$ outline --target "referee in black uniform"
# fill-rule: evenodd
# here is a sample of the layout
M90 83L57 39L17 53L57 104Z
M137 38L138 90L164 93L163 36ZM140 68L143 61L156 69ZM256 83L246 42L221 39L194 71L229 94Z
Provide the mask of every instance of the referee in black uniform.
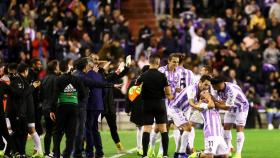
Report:
M158 71L160 64L160 57L155 55L151 55L149 61L150 67L148 71L141 75L137 81L137 84L142 84L142 90L141 95L144 103L143 106L143 121L144 129L142 141L143 149L143 157L147 157L147 153L151 129L155 119L155 121L160 132L161 132L163 149L163 154L164 158L167 157L168 149L168 144L169 140L166 126L167 120L167 113L165 104L164 100L165 96L169 99L172 99L173 97L171 94L171 89L168 83L167 79L164 74Z

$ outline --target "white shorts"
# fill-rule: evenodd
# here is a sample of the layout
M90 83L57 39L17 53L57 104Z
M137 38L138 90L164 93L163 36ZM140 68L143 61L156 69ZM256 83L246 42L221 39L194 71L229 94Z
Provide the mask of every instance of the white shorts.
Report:
M244 112L226 112L224 116L224 123L232 123L237 125L238 126L245 126L246 124L247 117L248 115L248 111Z
M169 108L169 115L170 117L173 121L176 127L179 127L184 124L188 123L188 120L186 116L185 116L183 111L178 109Z
M205 149L204 153L207 154L213 154L214 156L223 155L227 155L229 151L229 149L223 137L221 136L212 136L214 137L209 137L205 139L204 146L205 144Z
M187 114L185 115L189 116L188 119L189 121L190 119L190 122L201 124L202 124L204 123L203 118L201 115L201 113L199 111L192 108L189 108L186 112Z

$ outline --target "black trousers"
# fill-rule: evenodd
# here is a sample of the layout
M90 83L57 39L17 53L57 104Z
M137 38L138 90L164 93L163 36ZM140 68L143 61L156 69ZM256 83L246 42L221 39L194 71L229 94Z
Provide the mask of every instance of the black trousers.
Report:
M74 153L73 157L76 158L80 158L82 157L82 153L84 150L85 133L85 129L86 115L87 115L86 110L85 108L81 108L79 109L79 113L78 120L76 129L75 144Z
M76 126L78 117L79 109L77 105L61 105L57 108L56 115L56 124L55 126L53 138L54 144L53 153L54 151L54 157L60 157L60 145L63 134L67 135L66 136L66 145L65 149L63 153L63 157L66 158L70 158L71 153L73 149L75 139L76 131Z
M35 124L36 132L40 135L44 134L43 133L43 129L41 121L42 119L43 111L42 113L42 108L38 106L37 107L35 106L36 111L35 112Z
M101 157L104 155L102 143L100 133L98 127L98 118L101 112L102 111L95 111L87 110L86 128L86 143L87 141L86 150L86 156L89 157ZM95 155L93 151L95 147Z
M115 143L119 143L120 141L120 140L117 130L116 115L116 113L109 112L107 113L106 113L103 115L106 119L108 125L110 129L111 136L113 140Z
M14 116L10 118L11 126L14 133L13 134L11 137L11 138L13 141L15 149L15 152L17 152L21 155L25 155L25 148L27 139L28 129L28 125L27 127L28 122L26 117L22 116Z
M46 133L44 139L44 144L45 154L49 154L50 152L51 138L52 140L54 128L55 126L55 122L52 121L49 115L49 113L45 113L44 115L45 121Z

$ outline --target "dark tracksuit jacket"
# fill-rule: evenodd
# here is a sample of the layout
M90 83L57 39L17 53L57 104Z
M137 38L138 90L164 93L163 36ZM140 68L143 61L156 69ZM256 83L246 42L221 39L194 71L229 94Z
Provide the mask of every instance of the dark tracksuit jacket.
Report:
M112 138L113 139L115 143L119 143L121 141L117 132L116 115L116 106L114 100L114 95L113 88L109 88L104 90L104 95L103 99L104 105L104 110L102 116L104 116L109 126ZM106 82L116 83L124 76L128 73L129 69L128 67L125 67L123 71L119 74L118 74L114 72L107 74L106 75L102 68L101 71L101 72L103 76L104 80L108 81Z
M44 143L45 153L48 154L50 153L50 146L54 128L55 126L55 122L52 121L49 114L50 114L50 111L51 107L56 106L51 104L53 104L54 96L53 94L55 91L56 84L58 77L55 73L48 73L46 77L43 80L41 85L39 95L40 93L40 99L42 103L42 108L44 116L45 121L46 133L44 139Z
M61 138L64 133L66 134L66 146L63 157L68 158L70 157L73 148L76 131L76 126L78 119L79 114L79 110L78 103L85 98L86 94L84 86L80 80L76 77L70 74L62 74L57 80L56 88L54 96L54 105L51 110L56 113L56 126L54 132L54 148L53 152L55 157L60 157L60 144Z

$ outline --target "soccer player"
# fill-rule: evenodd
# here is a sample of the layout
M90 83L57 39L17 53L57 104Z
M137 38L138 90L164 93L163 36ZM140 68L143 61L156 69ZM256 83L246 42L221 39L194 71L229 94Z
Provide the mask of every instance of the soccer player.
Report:
M187 69L183 67L184 56L183 55L178 53L177 55L180 57L179 64L179 65L176 70L176 71L179 75L179 80L177 88L178 87L182 89L187 88L192 85L193 85L195 81L195 77L192 71ZM180 144L182 142L181 140L181 136L183 132L184 131L180 131L178 128L174 128L173 132L173 136L175 141L176 148L174 156L178 155ZM192 127L191 132L189 135L189 139L187 140L194 140L195 135L194 131L194 127L193 129ZM179 95L178 93L177 95ZM188 109L184 109L186 110ZM183 111L185 112L187 111Z
M224 120L224 138L228 146L230 147L232 146L231 142L232 138L231 129L233 124L236 124L237 135L236 146L236 153L233 158L241 158L241 153L243 146L245 138L244 133L244 129L246 122L247 117L249 108L249 104L247 99L241 88L237 85L232 83L226 82L225 81L223 77L219 76L214 78L213 78L211 82L213 86L213 87L218 93L218 97L222 99L220 100L214 99L215 104L221 105L225 105L230 107L229 111L225 113Z
M180 156L182 157L184 156L186 157L187 156L185 152L188 143L189 131L191 131L191 126L190 124L187 116L185 116L185 111L187 111L189 107L187 92L188 89L186 88L178 94L169 104L170 116L172 119L176 127L177 127L176 132L178 131L178 135L175 135L175 130L174 133L174 138L176 141L175 143L176 147L174 155L174 158L176 158ZM183 131L182 133L181 135L181 131Z
M192 153L193 151L194 142L195 136L195 131L193 125L196 124L203 124L203 119L199 111L193 108L189 108L187 112L186 113L191 116L189 116L189 120L192 124L191 123L192 127L191 132L189 135L187 153ZM200 80L201 76L206 75L212 77L213 71L212 67L207 65L205 65L200 68L199 76L200 75L199 79L195 80L197 79L194 77L193 78L194 81L192 82L196 82L193 84L198 84ZM194 90L189 90L189 102L193 104L194 104L195 95Z
M169 86L171 87L171 91L173 96L176 96L176 93L181 91L182 90L180 87L180 75L177 70L179 63L179 55L175 54L171 54L168 59L168 64L165 66L160 67L158 70L165 75L168 81ZM154 128L151 134L150 149L149 147L148 155L150 156L154 155L154 153L155 143L158 135L158 131L156 126L154 126ZM162 144L161 144L158 152L157 157L162 157L162 152L163 152L162 148ZM169 102L167 98L165 101L165 102L167 110L167 114L169 114L169 110L168 106ZM169 131L170 122L171 122L170 117L168 117L168 118L168 123L167 127ZM176 144L178 144L177 142Z
M204 129L203 127L204 135L204 141L205 149L203 153L193 153L193 154L188 157L190 158L209 158L220 157L227 158L228 156L228 147L224 139L223 138L223 129L219 112L218 108L219 109L227 109L229 108L224 105L220 104L215 104L213 97L210 93L210 89L196 93L198 96L195 104L190 104L192 107L200 111L204 121ZM210 80L209 80L205 83L210 85Z
M186 150L186 148L189 142L189 144L191 149L193 149L193 138L190 138L192 128L191 123L189 119L189 115L186 115L185 112L190 110L189 109L189 94L194 95L189 91L202 91L206 89L209 89L209 84L210 76L205 75L201 77L200 82L187 88L183 89L183 91L178 94L170 103L169 105L170 111L170 115L175 124L179 129L183 130L180 141L181 142L179 150L177 146L176 147L176 153L174 155L175 158L180 157L178 158L183 158L187 157ZM198 97L195 95L191 97L193 98Z
M203 158L213 158L214 156L218 156L227 157L228 149L227 145L224 140L223 137L223 130L219 113L218 109L222 109L226 110L230 107L228 107L222 104L215 104L213 95L217 97L215 93L212 91L210 86L211 84L211 79L208 75L208 78L203 82L204 84L204 88L203 90L195 88L195 86L193 86L193 88L189 90L190 94L189 93L188 97L193 99L189 100L189 105L195 109L200 111L203 119L204 125L205 148L205 149L204 153L200 154L197 156L197 153L193 153L193 154L189 156L189 158L193 158L198 157ZM203 79L203 76L200 78Z

